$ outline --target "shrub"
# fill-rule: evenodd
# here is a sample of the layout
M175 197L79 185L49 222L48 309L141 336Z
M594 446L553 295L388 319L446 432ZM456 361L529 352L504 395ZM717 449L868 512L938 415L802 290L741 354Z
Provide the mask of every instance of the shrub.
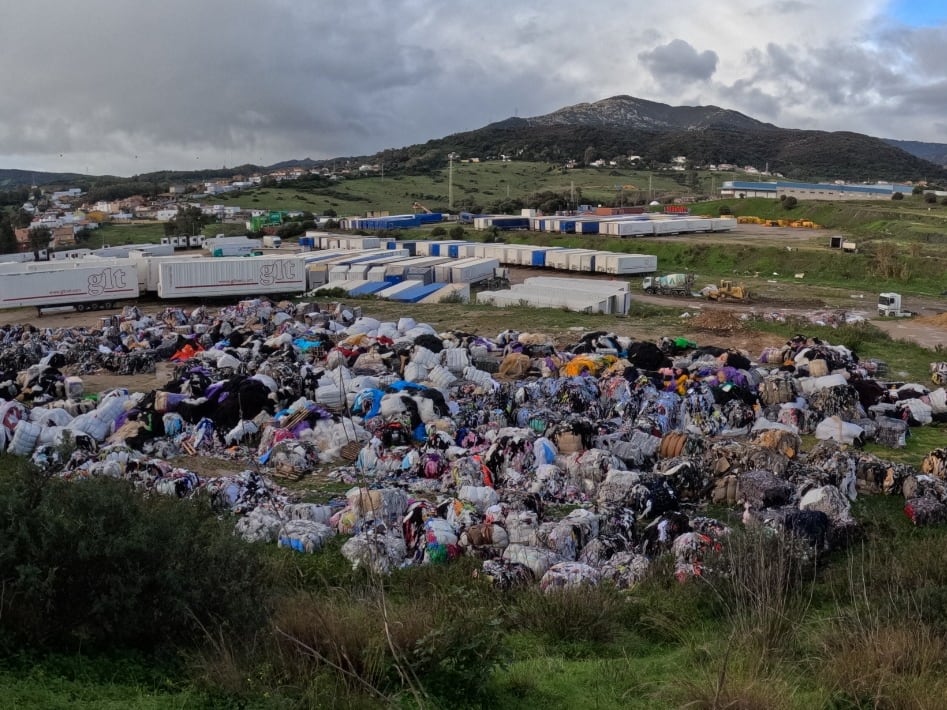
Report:
M0 584L5 591L0 601L0 629L17 642L53 647L139 646L147 648L194 641L208 629L228 627L248 632L262 621L268 584L265 565L259 551L234 537L231 520L218 520L205 502L185 501L158 496L144 497L128 483L106 478L73 483L51 478L20 461L14 470L0 474Z
M905 199L903 193L899 192L894 192L891 197L891 199L897 201Z
M465 238L465 231L463 227L459 225L455 225L450 229L448 233L451 239L460 240Z
M729 205L721 205L718 210L718 214L721 216L728 215L732 215L732 210Z
M924 201L928 204L937 204L937 196L932 192L926 192L924 195Z
M798 203L798 199L793 196L783 196L786 198L782 200L783 207L787 210L790 210L796 207Z
M445 228L441 226L436 226L431 231L431 237L439 237L446 236L447 232Z

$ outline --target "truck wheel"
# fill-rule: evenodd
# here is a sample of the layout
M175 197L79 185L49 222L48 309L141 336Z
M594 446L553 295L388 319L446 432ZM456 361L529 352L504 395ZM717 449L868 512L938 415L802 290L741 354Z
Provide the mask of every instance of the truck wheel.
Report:
M78 303L75 307L78 312L84 312L86 309L86 304L82 303Z

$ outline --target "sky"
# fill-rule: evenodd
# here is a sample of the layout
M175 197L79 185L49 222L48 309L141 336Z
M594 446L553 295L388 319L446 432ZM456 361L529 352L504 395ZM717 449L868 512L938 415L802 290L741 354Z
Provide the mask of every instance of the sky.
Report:
M854 131L880 137L947 143L947 3L942 0L673 0L587 0L583 3L559 0L166 0L34 0L8 4L0 35L0 168L129 176L156 170L188 170L371 154L477 128L511 116L539 116L567 106L623 94L674 105L717 105L787 128Z

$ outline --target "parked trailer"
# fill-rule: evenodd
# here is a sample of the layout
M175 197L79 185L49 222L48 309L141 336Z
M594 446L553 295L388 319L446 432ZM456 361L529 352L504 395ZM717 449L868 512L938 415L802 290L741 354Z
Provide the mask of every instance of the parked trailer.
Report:
M254 259L237 258L199 259L189 261L161 263L159 269L158 297L163 298L189 298L276 294L296 294L306 291L306 270L301 257L262 256Z
M140 293L136 265L128 260L102 260L94 264L77 261L63 262L46 269L29 268L13 269L4 268L0 282L0 308L35 306L40 314L45 307L71 306L80 311L114 307L115 302L138 297ZM39 261L32 264L11 264L2 266L40 266Z

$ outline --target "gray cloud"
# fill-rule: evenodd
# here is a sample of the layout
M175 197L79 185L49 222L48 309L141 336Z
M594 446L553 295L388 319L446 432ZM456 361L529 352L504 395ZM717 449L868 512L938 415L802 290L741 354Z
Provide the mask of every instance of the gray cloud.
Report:
M638 54L639 60L646 65L654 76L660 79L684 79L707 80L715 73L718 59L716 52L709 50L699 52L685 40L675 39L668 43Z
M785 126L859 131L898 138L947 141L941 117L947 98L947 39L944 28L905 28L880 16L886 0L843 0L819 4L798 1L734 0L728 13L701 0L681 0L673 19L656 3L592 0L580 10L562 0L482 0L473 4L421 0L322 0L310 3L281 0L165 0L161 3L131 3L126 0L87 0L82 3L14 3L4 25L7 31L0 47L0 167L128 174L153 170L369 154L475 128L512 115L539 115L569 105L624 93L673 104L714 104Z

